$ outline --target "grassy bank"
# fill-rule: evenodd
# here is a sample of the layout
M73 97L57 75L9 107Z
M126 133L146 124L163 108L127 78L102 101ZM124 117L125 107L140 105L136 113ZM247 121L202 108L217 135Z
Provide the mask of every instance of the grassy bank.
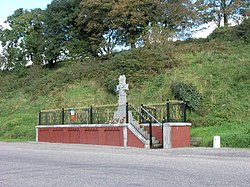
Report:
M13 72L1 72L0 116L0 140L35 140L35 127L38 122L38 111L42 109L69 107L81 107L95 105L111 104L117 102L117 96L113 93L120 74L125 74L130 87L128 94L129 102L135 104L143 104L165 102L167 98L174 99L170 86L174 83L179 82L193 84L202 96L202 105L199 110L188 112L188 121L194 123L190 135L202 138L201 146L210 146L214 135L221 135L222 145L228 147L250 147L250 141L250 72L250 44L237 41L231 42L224 42L218 40L198 41L170 43L164 46L154 46L131 50L118 53L106 59L98 59L92 58L75 61L60 62L54 69L38 68L34 67Z

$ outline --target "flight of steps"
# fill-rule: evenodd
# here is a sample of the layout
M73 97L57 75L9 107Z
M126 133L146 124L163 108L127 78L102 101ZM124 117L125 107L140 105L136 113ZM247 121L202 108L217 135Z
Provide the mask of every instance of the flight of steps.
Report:
M131 112L129 110L129 121L136 129L138 131L147 139L145 140L150 140L150 136L148 132L144 129L144 127L139 124L137 120L134 119ZM161 148L164 146L160 143L159 139L158 141L155 137L152 137L152 141L153 147L151 148Z
M152 140L153 147L151 148L162 148L163 145L161 144L159 140L157 140L153 135ZM145 137L146 137L149 141L150 137L149 133L145 130L143 126L139 125L138 126L139 130L144 136Z
M150 136L148 132L145 130L143 126L139 125L137 121L134 121L134 125L139 132L148 140L150 140ZM152 141L153 147L151 148L162 148L163 145L161 144L159 140L158 140L154 137L152 137Z

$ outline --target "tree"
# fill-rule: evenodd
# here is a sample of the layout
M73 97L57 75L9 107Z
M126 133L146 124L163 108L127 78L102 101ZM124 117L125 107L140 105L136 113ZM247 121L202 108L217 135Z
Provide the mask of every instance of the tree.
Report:
M153 32L160 34L164 33L164 37L169 37L165 35L167 29L173 33L179 33L195 25L196 17L194 5L191 0L177 0L179 1L171 0L132 0L128 1L124 0L99 0L95 1L87 0L83 0L80 5L80 12L77 21L81 36L86 40L88 40L91 47L92 54L96 56L112 52L112 47L119 45L134 48L143 44L145 45L145 41L152 36Z
M44 30L43 31L44 25L44 17L43 10L39 9L36 9L29 11L21 9L17 9L14 14L8 17L6 23L8 23L11 29L2 29L0 32L0 40L4 49L4 53L7 59L6 64L6 69L11 69L18 66L25 66L29 60L36 64L42 64L43 60L43 50L41 45L44 40L43 36Z
M63 60L63 56L77 58L85 55L86 51L86 42L81 40L78 32L76 28L76 19L79 13L79 7L81 0L53 0L47 7L45 14L45 34L46 38L45 43L45 57L48 62L51 66L59 60Z
M143 32L151 20L152 16L156 9L155 2L159 2L159 0L132 0L128 1L122 0L99 0L95 1L87 0L83 0L80 5L80 13L77 20L78 26L82 37L88 40L90 44L92 53L95 57L101 54L107 54L111 53L114 47L118 45L125 46L136 47L136 43L139 41L143 34Z
M149 6L147 6L154 3L154 1L153 1L149 4L148 1L142 0L130 0L132 1L117 0L114 4L112 9L109 14L109 17L111 17L113 21L112 22L112 29L117 31L121 41L123 41L132 48L135 48L136 46L137 41L141 36L143 32L148 25L152 20L151 20Z
M109 16L109 12L112 10L112 6L115 2L115 0L98 0L94 1L88 0L82 0L81 4L80 5L80 12L77 19L77 23L80 34L83 40L85 40L89 42L91 54L94 56L97 56L101 54L110 53L111 50L113 45L111 43L115 41L116 39L116 32L112 30L112 20Z
M184 32L184 35L188 35L192 33L187 31L194 27L198 25L197 19L198 21L197 16L195 8L195 6L192 0L177 0L179 1L173 0L170 0L166 1L162 1L160 4L160 16L159 21L162 27L165 28L175 35L178 36L178 35L182 36Z
M232 20L238 21L239 20L239 16L243 10L247 8L249 1L250 0L197 0L196 3L197 8L200 13L202 19L203 18L204 23L205 22L214 21L218 27L221 27L221 21L223 21L225 27L229 27L229 19L234 19Z

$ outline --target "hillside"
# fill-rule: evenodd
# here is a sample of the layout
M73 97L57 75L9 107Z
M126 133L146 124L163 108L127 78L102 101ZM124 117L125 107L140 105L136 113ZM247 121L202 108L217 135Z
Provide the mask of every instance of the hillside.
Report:
M35 141L35 127L38 123L38 110L67 107L81 107L95 105L111 104L117 102L117 96L113 93L120 74L125 74L130 87L128 94L129 102L135 104L160 103L165 102L167 98L175 99L170 87L174 83L192 84L202 96L202 105L196 110L188 113L188 121L193 123L191 136L202 138L201 146L211 146L213 135L221 135L222 146L233 147L250 147L250 44L238 41L224 41L216 40L193 40L182 42L169 43L120 52L106 58L87 58L77 61L69 61L61 62L53 69L34 67L23 69L13 72L0 72L0 140L15 141Z

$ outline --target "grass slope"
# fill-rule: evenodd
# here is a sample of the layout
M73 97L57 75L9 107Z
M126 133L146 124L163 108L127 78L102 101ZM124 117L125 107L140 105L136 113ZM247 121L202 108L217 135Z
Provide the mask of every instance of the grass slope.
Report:
M170 85L175 82L180 82L191 83L196 86L199 91L203 96L203 107L201 111L188 113L188 118L193 124L190 136L202 138L201 146L212 146L212 140L214 135L221 135L222 146L233 147L250 147L250 52L250 45L245 43L237 42L224 42L217 40L210 41L199 41L170 43L164 46L154 46L131 50L116 54L108 59L103 60L91 58L76 62L64 62L54 69L51 70L47 69L32 68L27 70L21 70L16 73L11 73L1 72L0 80L2 85L0 89L0 140L35 140L35 128L38 118L38 110L43 109L96 105L116 103L117 98L112 92L120 74L125 74L130 85L130 89L128 93L128 99L130 103L137 104L141 104L165 102L167 98L173 98L170 88Z

